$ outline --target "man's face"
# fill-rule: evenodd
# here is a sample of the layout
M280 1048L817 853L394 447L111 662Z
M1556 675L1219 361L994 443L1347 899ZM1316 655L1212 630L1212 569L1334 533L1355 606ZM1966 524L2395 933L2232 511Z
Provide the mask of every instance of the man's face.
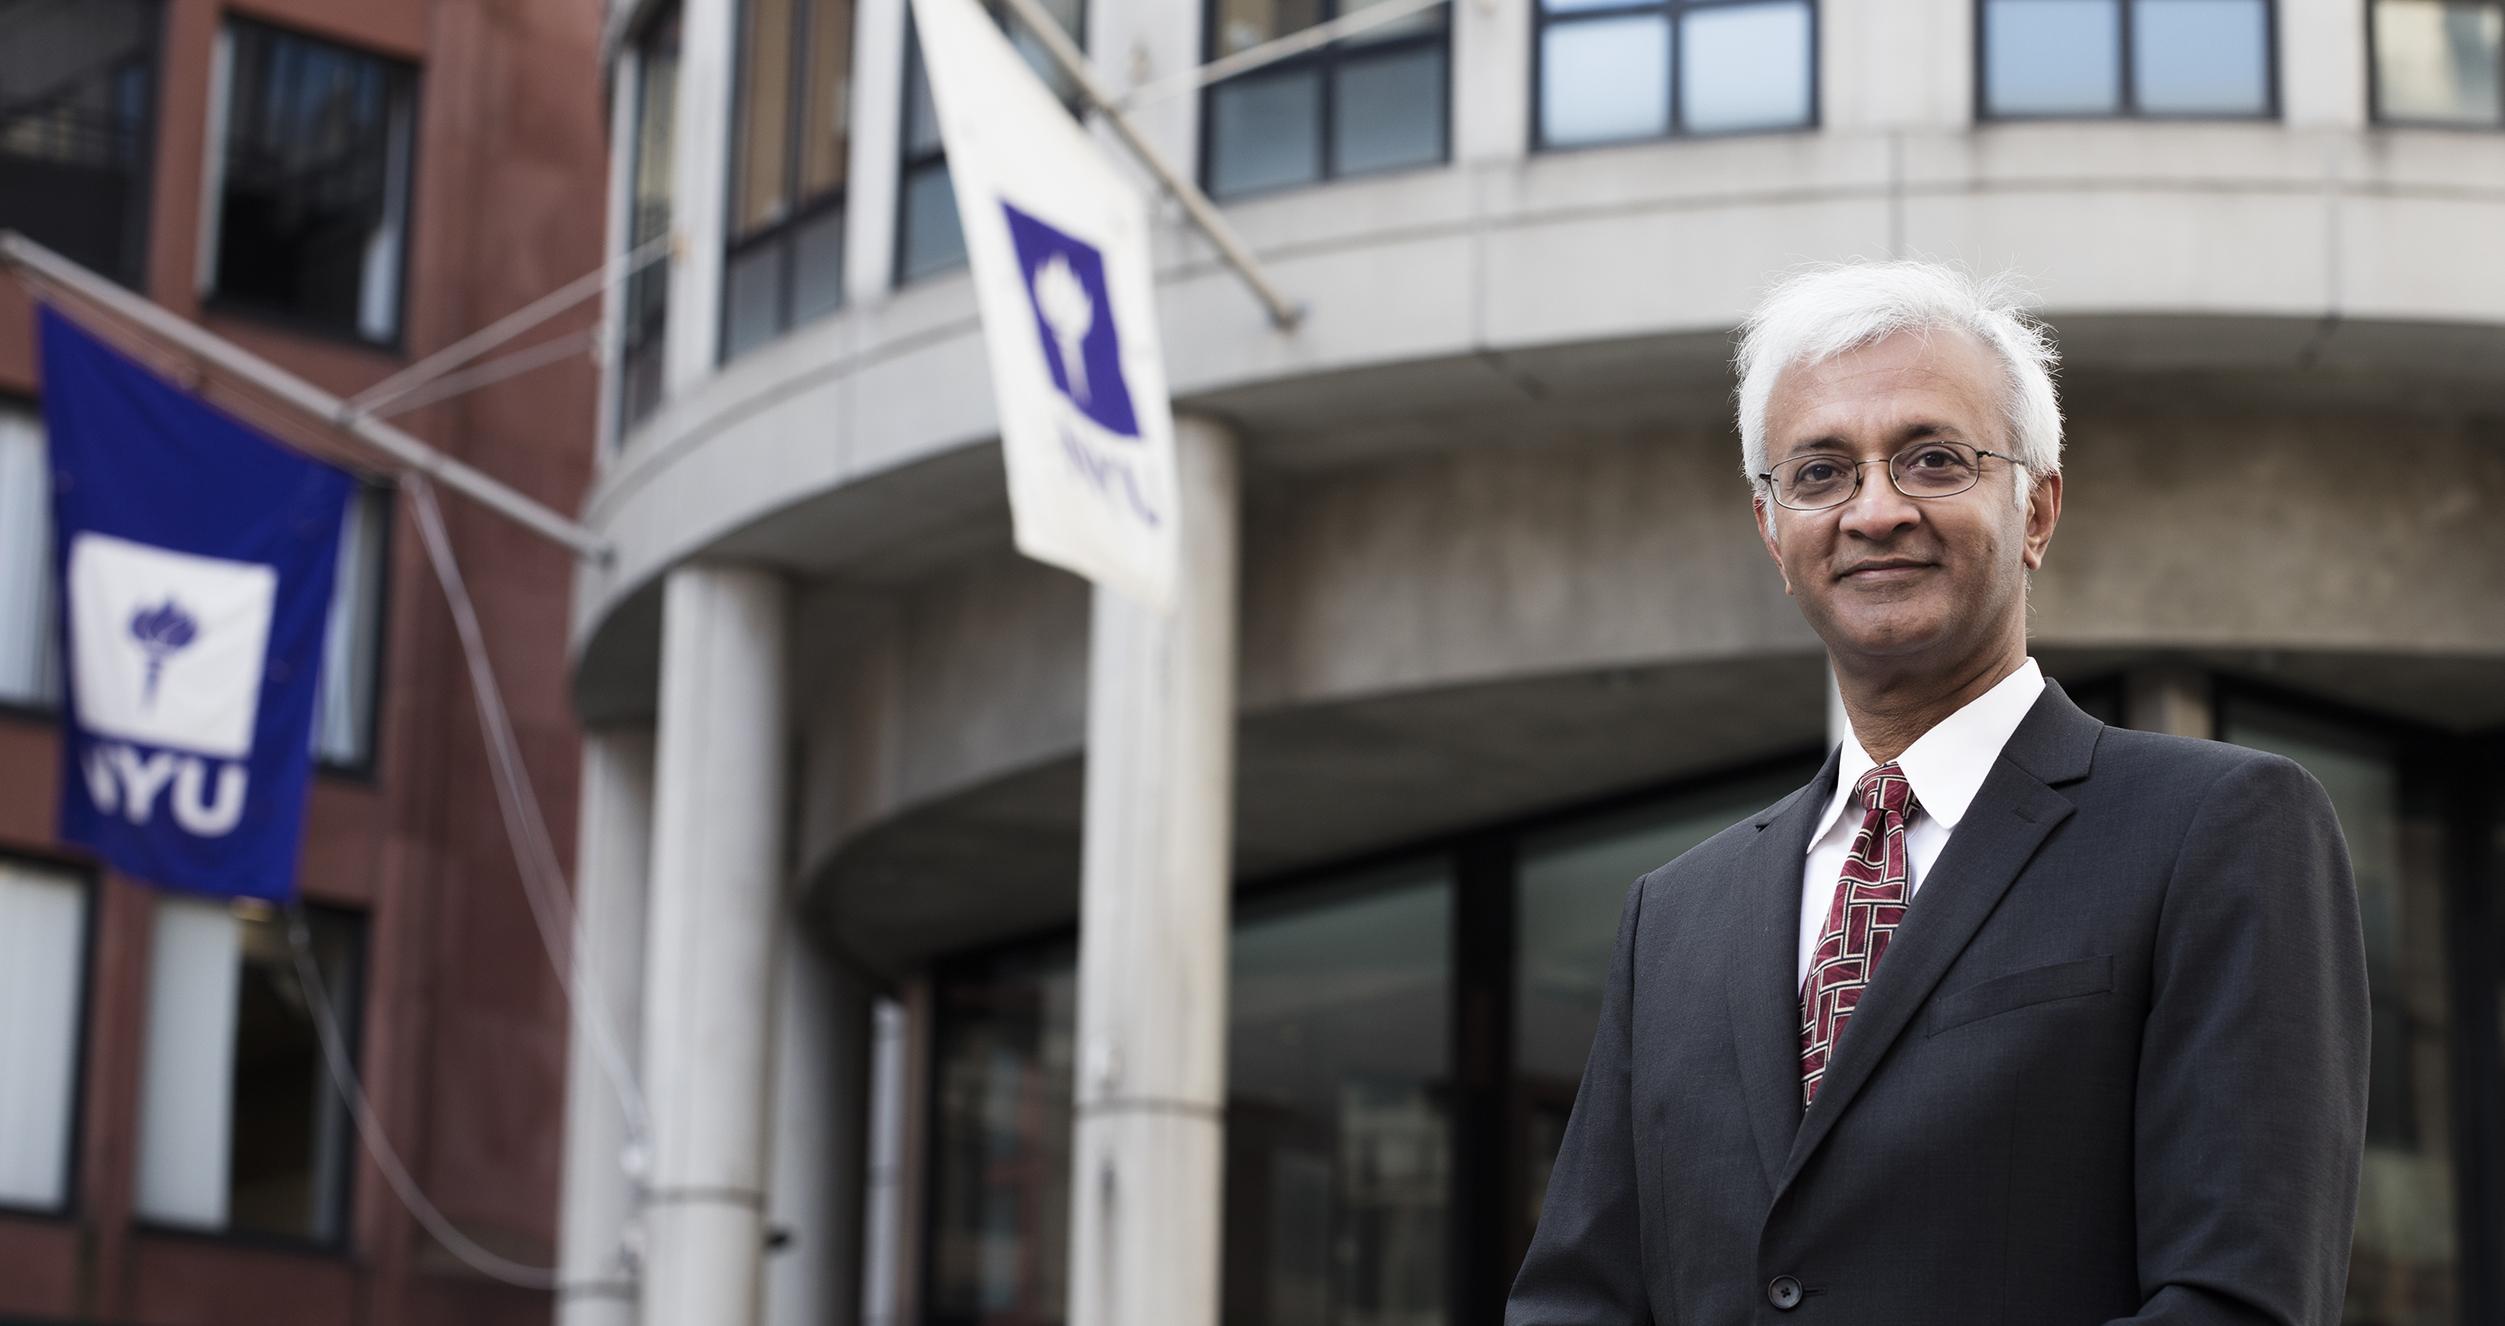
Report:
M1884 462L1911 442L1938 438L2004 454L2011 450L2000 404L1998 363L1980 340L1961 332L1896 334L1813 367L1792 367L1779 377L1768 404L1767 446L1773 465L1812 451L1867 462L1857 494L1841 505L1811 512L1780 508L1761 492L1757 502L1761 535L1806 618L1842 664L1861 659L1892 672L1956 666L2000 649L2024 651L2025 573L2040 565L2060 510L2060 476L2037 479L2024 503L2014 496L2009 460L1986 457L1976 486L1956 495L1918 500L1903 496L1889 480Z

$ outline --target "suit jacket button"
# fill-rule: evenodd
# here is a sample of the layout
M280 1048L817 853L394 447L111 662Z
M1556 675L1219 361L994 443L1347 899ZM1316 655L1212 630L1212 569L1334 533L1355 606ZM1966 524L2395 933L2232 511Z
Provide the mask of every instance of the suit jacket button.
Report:
M1769 1302L1777 1309L1787 1311L1795 1309L1802 1302L1803 1290L1801 1283L1794 1277L1786 1275L1777 1277L1770 1282L1766 1291Z

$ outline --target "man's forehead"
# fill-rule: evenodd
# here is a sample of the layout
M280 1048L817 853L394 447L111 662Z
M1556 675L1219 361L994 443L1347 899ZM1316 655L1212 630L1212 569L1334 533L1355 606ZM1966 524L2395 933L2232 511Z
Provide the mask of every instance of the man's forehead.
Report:
M1997 408L1997 366L1987 349L1968 333L1953 330L1939 333L1898 333L1815 364L1794 365L1779 375L1768 401L1769 436L1783 450L1840 430L1910 437L1932 430L1962 434L1987 428Z

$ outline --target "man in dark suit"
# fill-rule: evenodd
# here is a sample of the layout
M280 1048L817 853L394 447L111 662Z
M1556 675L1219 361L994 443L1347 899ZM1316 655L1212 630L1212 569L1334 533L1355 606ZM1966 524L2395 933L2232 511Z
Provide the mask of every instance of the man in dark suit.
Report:
M1639 880L1626 899L1598 1031L1533 1242L1507 1307L1508 1326L1714 1326L1779 1321L1898 1326L2238 1323L2327 1326L2340 1318L2363 1145L2369 1028L2361 926L2345 846L2322 787L2291 761L2230 746L2109 728L2081 712L2026 656L2026 579L2049 548L2062 500L2052 347L2006 292L1936 265L1893 263L1817 269L1780 284L1747 325L1739 358L1742 444L1765 545L1830 656L1850 731L1812 784Z

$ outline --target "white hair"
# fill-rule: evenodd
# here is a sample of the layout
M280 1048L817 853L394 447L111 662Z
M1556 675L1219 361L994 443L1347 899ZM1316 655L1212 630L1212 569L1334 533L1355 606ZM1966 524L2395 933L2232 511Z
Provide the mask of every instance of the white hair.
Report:
M1961 269L1929 261L1826 263L1781 278L1742 325L1735 361L1743 469L1753 485L1768 469L1767 411L1777 379L1790 368L1817 365L1900 332L1929 333L1952 328L1975 335L2003 366L2002 403L2008 449L2017 459L2016 490L2023 500L2029 480L2059 473L2063 421L2052 376L2060 357L2046 326L2023 312L2029 296L2011 275L1980 279Z

